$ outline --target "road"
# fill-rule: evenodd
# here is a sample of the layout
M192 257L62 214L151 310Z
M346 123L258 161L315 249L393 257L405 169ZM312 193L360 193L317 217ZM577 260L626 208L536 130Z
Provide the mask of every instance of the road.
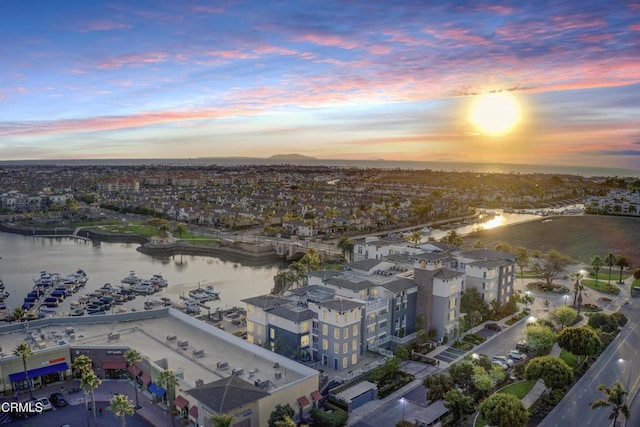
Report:
M596 427L609 426L611 422L608 418L611 412L605 407L590 411L590 403L598 399L606 399L605 394L595 389L600 384L604 384L610 387L616 381L620 382L626 389L631 390L630 399L630 408L631 416L625 426L640 426L640 400L635 396L640 386L640 364L638 364L640 347L640 314L630 306L623 306L620 311L629 317L628 323L618 336L607 348L587 372L556 407L539 425L545 427L563 427L577 425L592 426Z

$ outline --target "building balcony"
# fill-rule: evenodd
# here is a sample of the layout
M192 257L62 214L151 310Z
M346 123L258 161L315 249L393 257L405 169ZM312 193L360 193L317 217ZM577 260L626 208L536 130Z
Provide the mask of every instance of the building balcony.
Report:
M376 300L372 300L366 301L366 312L370 312L382 309L388 307L388 301L383 299L374 299Z

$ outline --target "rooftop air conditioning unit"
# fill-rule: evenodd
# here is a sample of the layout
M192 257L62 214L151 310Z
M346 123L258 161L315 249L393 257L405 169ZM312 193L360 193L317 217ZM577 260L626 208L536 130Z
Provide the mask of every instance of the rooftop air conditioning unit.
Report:
M275 378L277 379L281 379L282 377L282 372L275 372Z
M203 385L204 384L204 380L200 379L197 379L195 382L195 386L198 387Z

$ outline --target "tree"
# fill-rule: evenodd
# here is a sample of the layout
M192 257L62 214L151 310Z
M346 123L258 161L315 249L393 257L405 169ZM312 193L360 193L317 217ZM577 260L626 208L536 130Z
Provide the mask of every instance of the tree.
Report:
M500 242L495 246L495 250L505 252L510 253L514 252L513 251L512 245L507 242Z
M450 230L445 237L442 238L441 241L442 242L457 246L461 246L463 244L463 240L462 239L455 230Z
M594 255L590 260L590 265L595 275L596 286L597 285L598 279L598 274L603 264L602 258L598 255Z
M402 360L408 360L410 357L410 353L407 347L406 347L402 345L398 345L396 348L394 355L398 358Z
M473 371L474 364L470 361L466 360L454 364L449 367L449 374L452 380L455 387L459 389L467 389L472 383L473 376L474 370Z
M430 375L424 378L423 384L427 389L427 393L426 397L428 401L433 402L442 399L445 395L447 391L453 389L453 381L450 375L446 373L435 373L437 374Z
M142 356L141 356L140 352L134 349L130 349L125 353L125 357L129 365L129 366L133 366L134 382L136 405L135 407L138 408L140 407L138 397L138 386L136 378L137 378L137 372L136 363L142 360Z
M628 258L624 255L619 255L616 259L616 265L619 269L620 270L619 283L621 284L623 283L622 278L622 274L624 269L629 267L630 265Z
M578 363L580 363L580 356L596 356L602 347L602 343L599 337L591 328L581 327L572 327L562 330L557 337L557 342L560 347L578 356Z
M76 358L72 364L72 367L77 376L81 377L88 373L88 372L92 371L92 360L85 355L81 355Z
M610 315L603 313L594 313L589 317L588 324L589 326L595 329L599 329L605 332L610 333L617 332L619 325L618 321Z
M168 406L172 421L172 425L175 425L174 409L174 404L175 388L178 384L178 380L172 370L167 369L161 372L160 372L156 381L157 384L165 388L167 391Z
M607 396L607 400L600 399L593 402L590 406L591 410L601 407L606 406L611 408L611 413L608 419L613 420L613 424L615 427L618 416L621 414L628 419L630 412L626 402L626 397L628 393L619 382L615 382L611 388L607 387L606 385L602 384L597 387L597 390L604 392Z
M95 389L98 388L102 381L93 371L89 371L84 374L81 379L81 387L85 392L85 396L90 395L92 400L92 404L94 416L97 420L96 408L95 395Z
M561 329L568 325L573 325L577 320L579 315L575 309L571 307L567 306L562 306L555 308L552 314L556 321L561 324Z
M23 367L25 375L25 380L26 380L31 399L34 399L31 382L28 375L27 362L32 357L34 353L32 348L29 344L25 343L19 343L13 351L13 355L21 358L23 363Z
M604 261L607 266L609 267L608 284L610 283L611 274L611 270L614 265L615 265L616 261L616 255L610 252L606 256Z
M271 291L271 294L280 296L284 294L291 286L296 280L294 273L288 270L279 270L274 277L274 287Z
M488 311L488 307L478 289L474 287L469 287L462 292L460 300L460 312L466 313L468 317L472 318L474 325L470 326L475 326L476 321L479 323L484 315L485 317Z
M214 427L231 427L235 421L235 417L231 415L217 414L215 414L211 416L210 421L213 423Z
M316 271L320 269L321 263L319 256L316 251L312 248L308 248L304 256L300 260L295 262L291 264L290 269L295 273L296 281L299 286L306 286L308 277L308 273L311 271Z
M516 256L515 261L516 265L520 268L521 277L524 284L524 276L523 272L525 268L529 265L529 254L527 248L523 247L518 247L515 251Z
M276 422L282 421L286 418L292 418L295 416L295 412L293 408L288 404L283 405L277 404L274 410L270 415L268 422L268 427L277 427Z
M525 375L528 380L542 380L547 388L554 389L560 389L570 384L573 378L573 373L571 368L563 360L558 357L548 355L548 356L537 357L530 360L526 367Z
M525 329L525 333L528 345L533 350L538 354L542 351L551 347L555 341L555 334L551 328L538 322L535 323L527 324Z
M445 402L444 406L451 411L454 423L458 424L466 416L474 413L475 409L475 404L474 399L457 389L447 391L444 397Z
M133 403L129 400L127 396L122 394L116 394L111 398L110 405L106 408L114 413L118 417L120 417L122 427L126 427L126 415L133 415L134 411Z
M420 230L418 230L413 232L408 235L404 236L404 239L412 243L419 244L422 240L422 234Z
M351 262L352 260L354 248L354 244L349 238L345 237L341 237L337 244L337 246L341 251L343 257Z
M571 274L571 279L574 280L574 297L573 306L575 309L577 302L579 307L580 305L581 307L583 286L581 282L585 275L579 271ZM578 294L580 297L578 302Z
M568 256L561 254L558 250L552 249L539 258L534 258L533 264L534 272L545 280L546 285L550 288L553 284L553 281L557 279L564 270L570 260Z
M12 312L12 317L14 320L21 321L26 313L26 310L21 307L15 307Z
M476 399L480 400L487 396L490 391L492 390L496 383L493 378L489 374L485 368L478 366L473 366L473 370L472 385L476 393Z
M283 420L277 421L275 422L275 426L278 427L295 427L297 426L295 421L290 417L286 416Z
M487 421L489 425L501 427L517 427L524 426L530 416L520 399L510 394L496 393L486 399L479 406L479 411L483 418Z
M174 228L174 233L179 236L183 236L187 231L187 230L186 226L182 223L178 223Z

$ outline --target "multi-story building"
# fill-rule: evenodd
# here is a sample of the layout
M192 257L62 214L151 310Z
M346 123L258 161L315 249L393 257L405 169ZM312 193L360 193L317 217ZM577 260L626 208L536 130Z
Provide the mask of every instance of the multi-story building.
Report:
M362 348L360 339L363 308L364 304L360 302L343 298L336 298L329 301L316 303L317 310L319 338L317 352L317 359L324 366L329 366L337 370L346 369L357 364L362 353Z
M513 296L516 266L515 261L516 255L495 250L483 249L479 249L460 253L455 256L458 262L458 266L457 271L462 272L466 275L466 286L478 289L484 300L488 303L496 301L500 304L506 304Z

